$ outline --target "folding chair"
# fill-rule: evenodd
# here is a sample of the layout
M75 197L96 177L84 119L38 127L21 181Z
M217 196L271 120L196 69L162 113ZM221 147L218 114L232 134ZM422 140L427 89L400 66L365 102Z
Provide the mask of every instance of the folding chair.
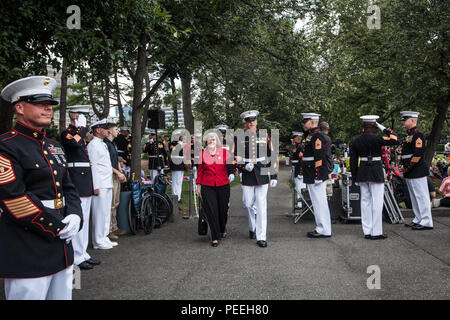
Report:
M294 216L294 224L296 224L303 216L309 212L311 212L314 216L314 213L312 203L310 198L309 193L306 188L305 189L301 189L301 193L302 211L299 213L295 213Z

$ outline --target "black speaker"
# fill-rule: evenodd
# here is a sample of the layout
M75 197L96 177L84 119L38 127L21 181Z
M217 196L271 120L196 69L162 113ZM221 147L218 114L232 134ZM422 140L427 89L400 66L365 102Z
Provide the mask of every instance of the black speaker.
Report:
M165 129L165 112L161 110L148 110L147 112L148 118L148 122L147 127L150 129Z

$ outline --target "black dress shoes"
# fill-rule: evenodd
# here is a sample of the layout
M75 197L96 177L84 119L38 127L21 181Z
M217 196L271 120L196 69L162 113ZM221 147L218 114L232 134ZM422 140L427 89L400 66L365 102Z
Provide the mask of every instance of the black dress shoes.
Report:
M252 239L256 239L256 233L251 231L249 231L249 238Z
M320 234L315 230L312 232L308 232L307 235L309 238L328 238L332 236L330 235L324 235Z
M434 227L430 227L419 225L421 224L417 224L411 228L413 229L411 230L432 230L433 228Z
M218 247L219 243L220 242L212 242L211 245L213 247Z
M371 235L369 239L372 240L379 240L386 239L388 236L385 234L381 234L383 235L372 236Z
M94 266L86 261L83 262L77 266L82 270L89 270L94 268Z
M257 241L258 246L261 247L267 247L267 242L262 240L258 240L260 241Z
M365 235L364 238L367 239L371 239L371 235Z
M413 227L417 225L419 225L413 222L410 223L405 223L404 226L407 227Z
M89 258L91 259L84 261L90 264L95 266L96 265L100 265L101 263L102 262L93 258Z

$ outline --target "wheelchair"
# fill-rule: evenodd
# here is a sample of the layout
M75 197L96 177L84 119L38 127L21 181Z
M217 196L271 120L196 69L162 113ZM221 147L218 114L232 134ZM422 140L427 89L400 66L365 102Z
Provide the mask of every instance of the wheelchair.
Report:
M170 183L166 175L160 173L155 179L154 185L145 185L140 182L133 182L131 187L132 193L131 201L129 202L128 219L130 229L132 234L136 235L141 227L146 235L152 232L154 228L159 228L169 218L173 211L173 205L169 196L165 193L166 185Z

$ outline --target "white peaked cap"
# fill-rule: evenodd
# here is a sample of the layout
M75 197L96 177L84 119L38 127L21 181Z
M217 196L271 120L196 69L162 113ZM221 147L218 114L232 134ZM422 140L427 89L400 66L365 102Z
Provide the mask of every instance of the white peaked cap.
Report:
M320 118L320 114L314 113L302 113L303 119L306 120L318 120Z
M69 112L78 113L89 113L91 106L89 105L75 105L71 106L68 106L67 108Z
M359 118L363 120L363 122L376 122L376 120L380 117L376 115L364 115L366 116L362 116Z
M31 103L36 103L40 102L49 101L53 104L58 104L57 100L53 99L52 95L52 91L57 87L57 83L55 79L45 76L32 76L20 79L13 82L4 87L1 93L3 99L10 102L14 104L20 101L25 101Z

